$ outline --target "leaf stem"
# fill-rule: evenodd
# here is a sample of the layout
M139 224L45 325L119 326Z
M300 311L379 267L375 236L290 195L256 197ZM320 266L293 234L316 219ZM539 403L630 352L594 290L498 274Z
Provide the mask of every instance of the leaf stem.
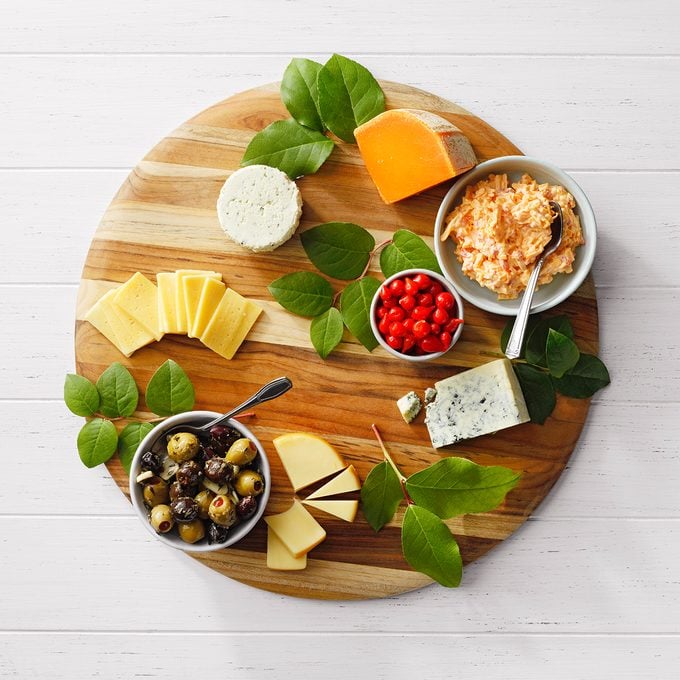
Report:
M391 466L402 484L406 481L406 479L401 472L394 462L387 450L381 435L376 425L372 424L371 428L373 431L380 446L385 459Z
M388 244L392 243L392 239L388 239L375 246L373 250L370 252L368 261L364 269L358 278L360 279L364 277L368 272L374 257L378 252Z

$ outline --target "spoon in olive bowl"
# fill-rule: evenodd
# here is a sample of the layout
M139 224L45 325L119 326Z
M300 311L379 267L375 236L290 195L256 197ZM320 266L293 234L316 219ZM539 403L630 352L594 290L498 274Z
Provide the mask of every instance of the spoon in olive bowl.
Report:
M514 359L520 356L534 293L541 270L546 257L555 252L561 243L563 230L563 217L560 205L554 201L549 201L550 206L555 215L551 225L551 237L537 261L527 284L506 349L505 354L509 359Z
M225 414L220 416L204 425L199 427L183 424L179 426L175 427L164 433L167 437L178 431L192 433L200 439L208 437L210 429L227 421L236 415L248 409L256 406L262 403L276 398L282 395L290 389L293 385L291 380L287 377L280 377L264 385L259 391L242 403Z

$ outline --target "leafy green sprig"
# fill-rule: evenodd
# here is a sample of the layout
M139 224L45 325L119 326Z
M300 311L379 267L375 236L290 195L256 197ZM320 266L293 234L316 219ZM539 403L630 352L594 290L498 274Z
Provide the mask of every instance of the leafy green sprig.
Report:
M376 80L366 68L352 60L334 53L324 65L308 59L294 58L285 70L280 89L281 98L292 118L272 123L254 136L246 149L241 165L264 164L280 169L292 179L317 172L332 152L336 144L324 133L328 130L347 143L355 143L354 129L385 110L384 93Z
M524 342L519 360L513 361L513 367L521 386L532 422L543 424L555 408L557 392L569 397L580 398L589 398L596 392L610 383L609 373L604 363L596 356L580 352L574 340L573 326L566 315L547 318L530 317ZM513 318L506 324L500 339L501 350L505 352L514 322Z
M139 399L139 389L129 370L116 361L104 371L95 384L86 378L76 374L67 374L64 385L64 399L67 407L76 415L91 419L80 430L77 440L78 453L84 465L91 468L108 461L117 451L122 465L128 474L134 453L145 436L153 429L154 425L169 416L191 410L196 402L193 384L182 368L175 361L167 360L153 375L147 387L145 398L148 408L160 418L144 421L129 422L119 433L113 422L129 418L136 410Z
M457 541L443 520L470 513L488 512L502 503L509 491L517 485L521 475L508 468L497 466L480 466L464 458L452 457L444 458L430 466L407 477L403 475L388 452L377 427L373 424L372 428L383 453L384 460L372 469L363 484L361 491L362 508L369 525L377 532L392 519L402 501L407 504L402 524L402 551L405 559L414 569L425 574L446 587L457 587L461 582L463 565Z
M381 284L376 278L367 275L373 257L380 251L380 267L383 274L387 277L409 268L421 268L440 271L435 255L422 238L407 230L397 230L391 239L377 245L372 235L361 226L351 223L332 222L319 225L302 233L301 240L304 249L311 262L324 274L337 280L352 281L342 290L335 294L329 281L315 272L296 272L284 275L271 283L268 288L273 297L287 310L300 316L311 317L310 339L319 356L325 359L342 340L344 326L371 352L378 344L370 326L370 307L373 297Z

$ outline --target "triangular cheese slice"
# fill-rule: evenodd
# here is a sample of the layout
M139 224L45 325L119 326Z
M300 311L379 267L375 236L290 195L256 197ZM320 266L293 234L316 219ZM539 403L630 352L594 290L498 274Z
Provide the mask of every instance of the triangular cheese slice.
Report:
M215 279L207 278L204 283L197 309L195 315L190 337L200 338L204 332L222 298L225 294L226 288L225 284Z
M270 527L268 527L267 536L267 566L269 569L286 571L293 570L301 570L306 568L307 562L306 552L297 558L293 555Z
M294 432L277 437L272 441L295 491L304 488L341 470L345 467L344 461L334 448L327 442L314 434L308 433Z
M283 513L265 517L265 521L292 555L297 558L310 551L325 539L326 533L323 528L301 504L296 500L291 508Z
M308 506L312 507L339 518L348 522L353 522L357 513L358 505L358 500L304 500L303 503Z
M113 299L114 305L125 311L158 340L162 339L163 333L160 328L158 302L158 290L155 284L139 272L137 272L118 288Z
M360 480L353 465L351 465L316 491L308 496L307 500L323 498L359 490L361 486Z

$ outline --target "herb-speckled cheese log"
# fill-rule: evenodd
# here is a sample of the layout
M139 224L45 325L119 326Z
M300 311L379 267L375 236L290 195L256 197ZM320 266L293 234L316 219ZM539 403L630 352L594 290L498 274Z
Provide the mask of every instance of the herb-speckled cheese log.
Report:
M464 440L490 433L529 421L530 419L522 392L509 360L500 359L448 378L435 384L437 393L435 399L426 408L426 424L434 447L438 448Z
M222 187L217 203L217 212L220 223L225 232L233 241L252 251L271 251L289 240L297 228L302 211L302 199L296 184L284 173L278 169L262 165L251 165L238 170L231 175Z
M385 203L393 203L413 195L465 172L476 165L477 159L468 139L458 128L442 117L426 111L411 109L392 109L382 113L357 128L354 134L367 169Z

